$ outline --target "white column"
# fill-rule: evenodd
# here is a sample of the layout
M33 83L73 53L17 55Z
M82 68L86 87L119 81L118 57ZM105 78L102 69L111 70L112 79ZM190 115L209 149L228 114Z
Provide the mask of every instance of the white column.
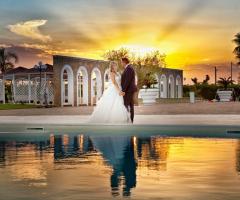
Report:
M74 106L74 98L75 100L74 95L74 84L75 78L74 80L73 72L70 72L69 79L68 80L70 84L68 84L68 93L69 97L68 97L70 100L73 108Z
M31 102L31 78L29 73L28 75L28 99L29 105Z
M45 71L44 78L45 83L46 85L47 77L47 73Z
M16 92L15 85L15 75L14 73L12 78L13 90L13 100L15 104L15 92L16 94L15 90Z
M63 84L64 81L63 76L61 73L62 78L61 76L61 107L65 106L64 105L64 94L65 96L64 91L64 82Z
M158 82L158 98L161 98L161 90L160 92L161 88L161 78L159 74L160 73L157 74L158 80L157 78Z
M44 91L43 89L44 93L43 91L44 102L45 100L45 96L47 84L47 76L45 71L44 76Z
M89 103L88 98L88 94L89 96L88 89L89 91L88 84L88 75L86 71L84 78L83 79L83 89L82 87L83 91L83 99L85 100L82 102L88 106L88 101Z
M77 73L77 77L76 75L77 79L76 77L77 83L77 107L80 105L81 101L81 77L79 81L79 77L81 72L80 69Z
M45 97L47 90L47 74L45 71L44 76L44 83L43 96L43 101L48 104L49 103L45 102ZM47 102L49 98L48 99L48 95L46 98L47 98ZM45 106L46 106L46 105L45 104Z

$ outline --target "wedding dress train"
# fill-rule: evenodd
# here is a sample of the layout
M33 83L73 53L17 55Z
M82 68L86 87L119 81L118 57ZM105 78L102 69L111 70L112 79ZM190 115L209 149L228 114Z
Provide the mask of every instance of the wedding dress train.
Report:
M98 102L90 118L89 123L94 123L115 124L125 124L130 122L130 118L129 113L124 105L123 97L119 95L119 93L115 87L111 80L110 79L108 88L105 90L102 96ZM115 79L120 89L121 78L120 74L115 75Z

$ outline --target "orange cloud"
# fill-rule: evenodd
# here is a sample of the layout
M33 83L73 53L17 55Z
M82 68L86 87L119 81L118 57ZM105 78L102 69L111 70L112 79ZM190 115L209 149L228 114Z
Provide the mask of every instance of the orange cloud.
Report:
M7 26L10 31L18 35L20 35L29 38L42 41L43 42L47 42L52 40L52 39L49 35L45 35L40 32L39 27L45 25L47 22L47 20L30 20L32 21L20 22L18 23L13 25L9 25Z

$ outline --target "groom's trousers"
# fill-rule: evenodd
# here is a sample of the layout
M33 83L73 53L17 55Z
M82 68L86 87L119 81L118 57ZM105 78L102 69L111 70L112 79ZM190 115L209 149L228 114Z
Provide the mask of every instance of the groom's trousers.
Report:
M130 117L133 124L134 118L134 102L133 95L135 95L131 92L132 93L126 93L123 98L124 98L124 104L128 111L129 113L130 111Z

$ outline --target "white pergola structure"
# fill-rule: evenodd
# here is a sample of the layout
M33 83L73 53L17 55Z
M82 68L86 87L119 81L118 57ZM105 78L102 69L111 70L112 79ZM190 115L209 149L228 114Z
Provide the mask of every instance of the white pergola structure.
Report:
M156 79L158 83L153 86L153 88L158 89L159 93L160 94L156 97L159 98L182 98L183 96L183 71L181 70L176 69L162 68L161 72L159 74L155 74Z
M104 90L108 87L109 81L109 74L107 66L108 62L95 60L61 56L55 56L54 61L54 67L48 64L46 69L42 69L40 79L40 73L39 68L33 68L29 69L22 67L15 68L7 71L4 75L0 75L0 103L6 103L5 94L5 87L6 83L11 85L12 99L11 99L13 103L18 103L47 104L53 104L56 106L68 106L95 105L101 96ZM175 69L162 68L160 72L155 75L157 82L153 87L158 93L157 98L182 98L183 91L183 71Z
M95 105L102 95L104 91L108 86L109 82L109 74L108 70L109 62L101 60L97 60L85 58L74 57L59 55L53 55L53 69L54 91L54 106L84 106ZM183 71L177 69L163 68L155 75L157 82L152 88L158 91L158 98L182 98L183 75ZM136 79L137 82L137 76Z
M2 89L0 92L0 101L2 97L3 98L2 102L5 103L5 82L11 82L12 99L13 103L22 103L41 104L45 104L52 105L54 100L53 93L54 93L53 80L53 67L48 64L46 69L42 69L40 74L39 69L33 68L27 69L29 68L19 67L7 71L2 77L0 81L0 86Z
M105 85L104 74L107 75L106 69L109 63L105 61L83 58L72 57L59 55L53 55L53 64L54 86L54 106L84 106L95 105L102 95L104 90Z

